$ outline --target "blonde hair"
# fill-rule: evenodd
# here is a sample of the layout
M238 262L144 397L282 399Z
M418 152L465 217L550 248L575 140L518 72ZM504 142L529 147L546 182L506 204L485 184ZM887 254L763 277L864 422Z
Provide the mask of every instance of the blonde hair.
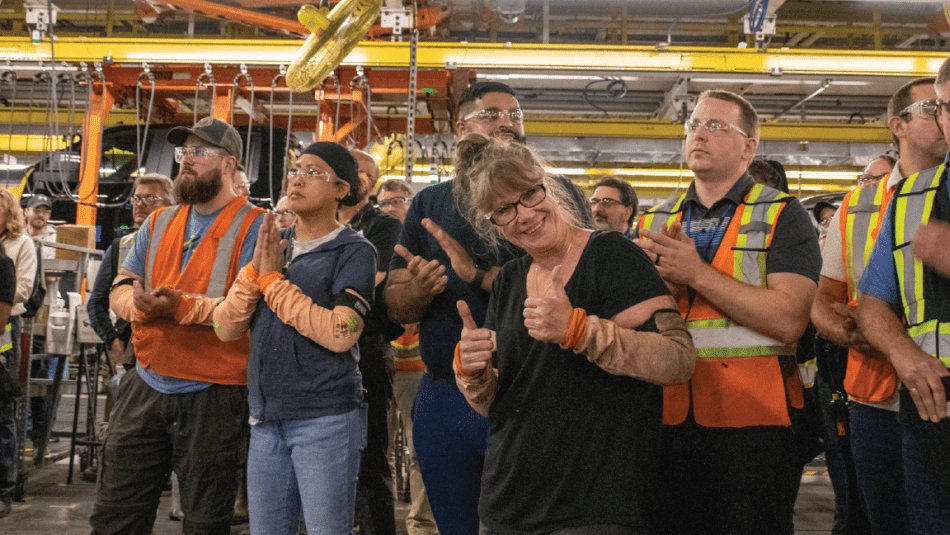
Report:
M0 188L0 209L6 217L5 227L0 229L0 238L17 238L22 234L24 227L24 220L23 213L18 202L10 191Z
M459 141L457 145L455 163L457 187L453 188L457 207L466 217L477 233L491 245L497 247L505 240L500 228L489 220L494 200L513 191L522 191L543 183L548 195L553 199L559 215L567 224L580 228L584 226L568 191L558 180L552 179L544 169L542 160L528 147L520 143L473 134Z

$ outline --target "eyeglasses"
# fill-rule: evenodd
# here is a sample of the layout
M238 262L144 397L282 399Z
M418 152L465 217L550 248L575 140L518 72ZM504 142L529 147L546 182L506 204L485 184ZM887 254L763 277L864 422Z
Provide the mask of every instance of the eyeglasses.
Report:
M332 182L331 175L329 172L312 169L305 170L301 169L293 168L288 171L288 177L293 180L299 177L309 181L318 180L322 180L328 182Z
M222 155L216 149L201 147L175 147L174 154L176 163L182 163L186 157L198 158L200 159L209 156L218 156Z
M149 195L145 196L133 196L130 200L132 205L136 206L140 204L151 205L157 203L161 201L165 201L164 197Z
M937 113L950 113L950 101L943 101L939 99L936 99Z
M859 174L857 177L857 185L863 185L878 181L889 175L887 174L876 175L868 174Z
M592 197L588 199L592 206L602 205L604 207L608 209L616 205L622 204L622 202L614 199L606 198L601 199Z
M519 108L514 108L507 111L494 108L487 108L480 110L474 111L463 117L463 121L467 121L473 118L477 118L482 121L494 123L498 121L504 116L508 117L512 123L519 123L523 121L524 115L523 111Z
M296 216L296 212L289 210L278 210L274 212L277 216L285 216L285 215L293 217Z
M408 202L408 200L404 197L395 197L377 202L379 209L385 208L391 206L395 207Z
M519 204L527 208L532 208L540 204L546 197L546 190L544 184L538 184L522 193L517 202L505 205L489 214L487 217L491 222L497 226L504 226L509 224L517 217L517 207Z
M725 136L729 130L734 130L746 138L751 137L745 131L734 125L720 121L716 119L710 119L704 122L692 119L685 122L685 134L688 136L698 131L701 126L705 126L710 135L718 137Z
M937 99L930 99L915 102L902 110L898 115L903 116L909 114L917 115L923 117L933 117L936 115L939 105Z

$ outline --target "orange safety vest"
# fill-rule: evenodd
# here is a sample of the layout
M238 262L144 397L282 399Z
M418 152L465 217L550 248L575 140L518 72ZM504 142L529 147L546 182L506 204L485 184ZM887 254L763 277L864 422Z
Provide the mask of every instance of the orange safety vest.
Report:
M804 405L803 388L795 360L795 346L785 344L735 323L701 295L697 294L691 306L687 295L678 299L678 310L684 315L696 348L696 363L693 375L687 383L664 386L663 424L676 425L685 422L691 409L696 424L714 428L740 428L754 426L791 426L788 405L801 409ZM756 183L736 209L711 265L716 269L741 281L767 289L766 259L777 220L789 196L783 193ZM672 197L643 216L640 226L659 232L663 224L681 220L684 196Z
M223 209L193 253L185 269L181 271L182 253L190 206L176 206L156 211L151 217L149 246L144 281L150 289L165 286L190 294L214 297L224 297L239 272L241 246L252 223L263 211L238 196ZM229 342L220 341L210 325L179 325L173 318L162 318L145 323L133 322L133 341L138 362L145 368L150 368L159 375L219 384L246 385L246 363L249 347L248 336Z
M396 371L404 371L419 372L425 370L425 365L421 358L419 350L419 331L412 335L404 333L399 337L390 343L393 347L394 367Z
M859 296L858 285L871 253L884 218L887 207L894 191L887 187L888 176L876 182L859 187L848 193L842 201L840 219L843 258L847 281L848 304L855 305ZM850 348L844 386L850 398L863 402L883 402L891 399L897 387L897 375L892 365L884 359L866 355Z

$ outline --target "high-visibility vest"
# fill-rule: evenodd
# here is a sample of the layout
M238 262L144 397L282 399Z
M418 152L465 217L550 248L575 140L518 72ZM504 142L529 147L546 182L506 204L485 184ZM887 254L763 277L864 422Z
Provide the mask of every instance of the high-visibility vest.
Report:
M907 332L921 350L940 359L946 366L950 367L950 323L941 322L928 307L924 281L924 264L913 255L910 244L919 227L928 223L932 215L935 198L939 190L944 196L948 193L941 187L944 176L945 164L935 167L905 178L896 194L893 225L893 255L897 273Z
M694 372L689 382L664 387L663 424L674 425L685 422L691 408L695 422L706 427L791 426L788 404L801 409L804 402L801 379L796 369L794 344L788 345L738 324L729 318L701 295L697 294L691 307L688 296L679 296L678 308L685 318L693 339L697 359ZM711 265L716 269L736 279L761 288L767 288L766 259L777 220L788 199L788 195L756 183L736 209ZM659 232L663 224L681 220L684 196L669 199L643 216L640 226Z
M401 336L391 342L393 349L393 353L394 367L396 371L424 371L425 365L422 361L419 350L419 332L409 335L404 332Z
M150 289L165 286L190 294L215 298L224 296L239 272L241 247L252 223L263 211L238 196L224 208L194 251L185 269L181 269L183 246L190 206L174 206L154 212L151 218L149 244L144 281ZM230 342L219 341L211 326L178 324L173 318L161 318L144 323L133 322L133 342L138 363L160 375L219 384L246 384L246 361L250 342L246 336Z
M12 350L13 346L12 331L12 323L9 323L4 327L4 331L0 335L0 353L7 351Z
M846 284L849 304L855 305L859 297L858 284L862 276L882 224L893 190L887 187L889 175L879 181L861 186L848 193L842 201L839 218L841 231L843 260L847 279ZM885 402L892 398L897 386L897 375L892 365L884 359L867 355L850 348L844 386L849 396L861 402Z

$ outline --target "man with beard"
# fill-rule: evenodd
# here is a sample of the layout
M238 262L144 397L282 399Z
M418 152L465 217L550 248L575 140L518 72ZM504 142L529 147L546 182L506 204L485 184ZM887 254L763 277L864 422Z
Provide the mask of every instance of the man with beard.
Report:
M134 373L125 374L105 442L97 495L90 523L95 534L150 534L163 486L173 468L180 481L184 533L229 533L238 481L237 473L246 454L245 424L248 420L246 382L247 338L222 343L212 330L213 309L228 290L239 269L251 261L264 212L234 194L231 183L242 152L240 136L234 128L218 120L206 117L190 128L178 127L168 132L180 170L173 190L179 205L154 212L136 235L135 243L113 286L110 305L118 316L132 323L137 364Z
M631 227L637 212L638 200L635 192L630 184L614 176L606 176L595 185L595 189L590 201L594 226L601 230L620 232L629 239L637 238Z
M385 296L391 319L401 324L420 323L419 349L427 370L421 381L413 410L413 441L426 489L439 532L443 535L475 535L479 528L477 507L480 491L481 472L488 432L488 419L473 411L456 385L452 364L455 345L461 338L462 321L455 307L459 299L467 301L476 323L484 322L492 282L504 263L525 253L508 243L495 250L480 238L457 207L469 197L469 186L457 179L425 188L414 198L406 216L393 259ZM512 89L498 82L479 82L465 89L459 97L457 131L459 139L473 133L524 143L523 113ZM576 186L568 182L578 212L589 218L584 198ZM563 177L553 177L566 183Z

